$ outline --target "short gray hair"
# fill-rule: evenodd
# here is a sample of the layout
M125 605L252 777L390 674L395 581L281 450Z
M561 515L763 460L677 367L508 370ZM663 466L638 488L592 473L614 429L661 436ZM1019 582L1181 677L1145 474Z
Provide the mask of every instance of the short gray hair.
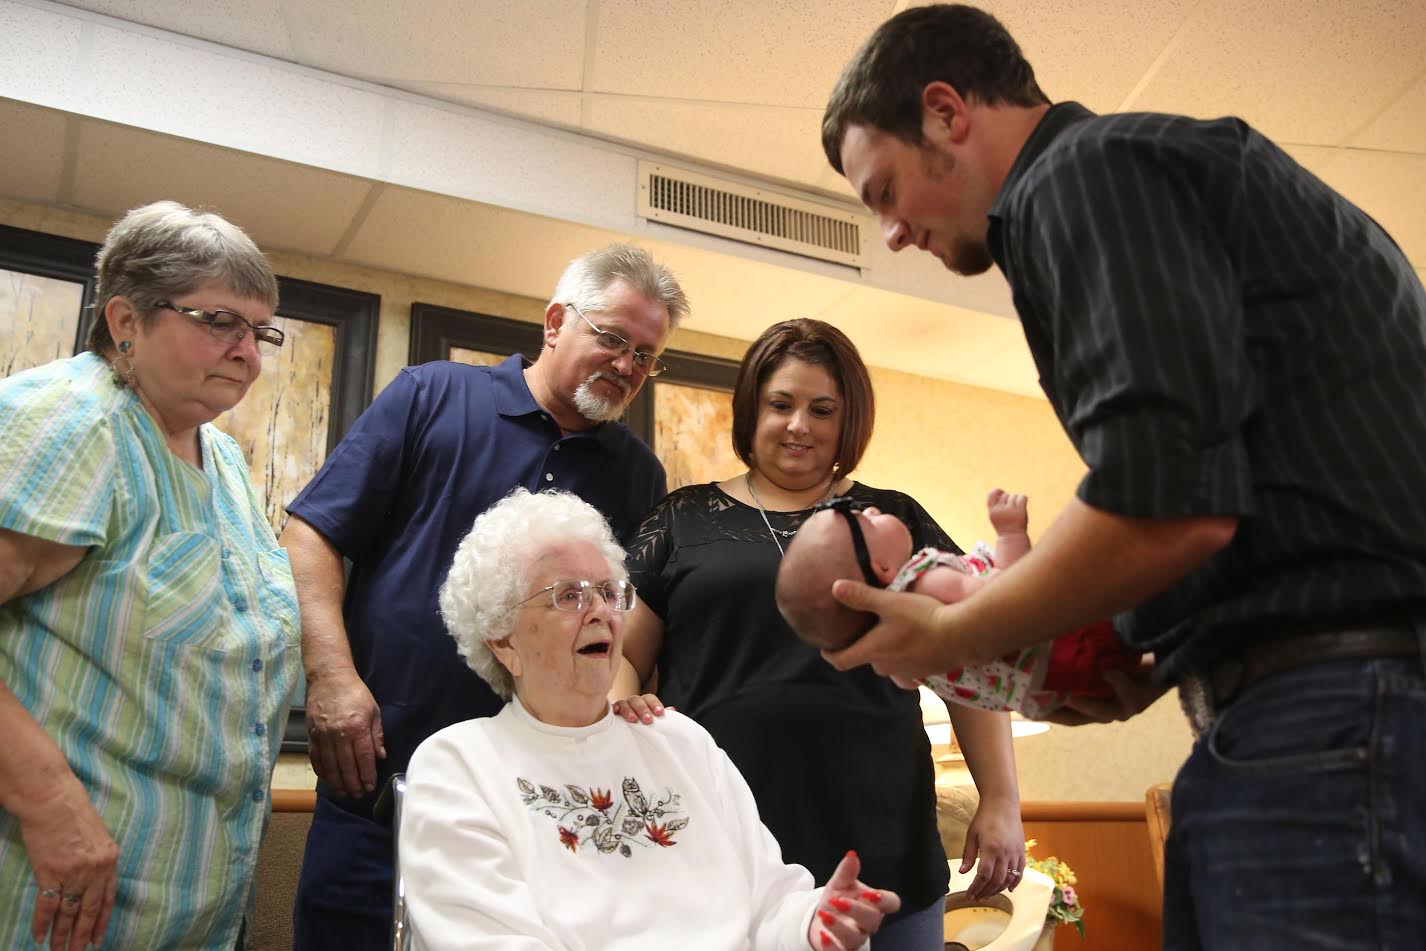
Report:
M645 297L662 305L668 312L670 330L675 329L689 311L688 300L677 279L666 266L656 263L647 251L627 244L614 244L585 254L570 262L558 281L551 303L564 305L572 303L582 311L597 311L607 308L607 290L614 279L620 279Z
M114 346L104 313L109 301L119 295L130 300L141 315L146 327L153 323L157 304L210 283L222 284L237 296L257 300L276 310L279 289L272 268L250 237L240 228L213 212L197 211L174 201L161 201L131 210L112 226L95 260L98 274L93 321L86 348L98 353Z
M513 632L516 607L531 580L529 572L535 558L554 543L584 541L593 544L607 560L612 580L627 580L623 552L604 517L586 501L565 491L547 490L534 495L520 486L476 518L471 529L461 542L439 594L440 612L466 663L503 699L509 700L515 687L509 671L492 653L487 642L501 639Z

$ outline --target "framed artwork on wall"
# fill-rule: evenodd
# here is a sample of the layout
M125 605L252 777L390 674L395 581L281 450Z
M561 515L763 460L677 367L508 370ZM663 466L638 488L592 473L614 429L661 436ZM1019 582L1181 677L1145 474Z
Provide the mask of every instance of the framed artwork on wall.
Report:
M237 439L249 463L252 481L276 534L286 521L283 506L304 486L371 399L380 296L279 276L280 303L275 322L288 335L282 349L265 360L263 370L240 404L214 421L217 427ZM0 225L0 378L82 351L93 319L96 244ZM282 749L289 752L306 752L305 690L300 679Z

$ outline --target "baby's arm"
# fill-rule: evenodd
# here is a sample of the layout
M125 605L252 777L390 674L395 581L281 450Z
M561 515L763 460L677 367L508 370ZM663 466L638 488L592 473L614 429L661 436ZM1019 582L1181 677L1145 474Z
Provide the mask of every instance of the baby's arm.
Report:
M1008 567L1031 550L1028 535L1028 499L1026 495L1007 493L998 488L992 490L987 497L987 507L990 520L997 533L996 547L994 555L997 567Z
M949 567L939 566L930 569L920 576L907 590L930 596L943 603L950 604L963 600L990 580L990 576L975 576L963 573Z

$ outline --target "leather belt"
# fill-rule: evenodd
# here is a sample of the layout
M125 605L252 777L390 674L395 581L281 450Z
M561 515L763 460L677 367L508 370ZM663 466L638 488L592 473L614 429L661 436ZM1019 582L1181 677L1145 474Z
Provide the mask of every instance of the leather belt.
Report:
M1396 625L1279 637L1247 644L1241 651L1213 662L1205 672L1212 689L1212 706L1219 712L1245 689L1275 674L1304 665L1340 660L1420 656L1423 649L1422 639L1411 626Z

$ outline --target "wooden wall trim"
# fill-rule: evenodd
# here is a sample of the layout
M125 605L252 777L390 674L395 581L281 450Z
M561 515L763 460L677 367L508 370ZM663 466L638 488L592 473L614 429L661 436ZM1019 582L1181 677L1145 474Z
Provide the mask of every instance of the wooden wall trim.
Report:
M273 812L288 813L312 812L315 806L316 790L308 789L287 789L273 788L271 792L272 808Z
M1146 821L1145 802L1036 801L1021 803L1022 819L1026 821L1088 822L1109 821Z

